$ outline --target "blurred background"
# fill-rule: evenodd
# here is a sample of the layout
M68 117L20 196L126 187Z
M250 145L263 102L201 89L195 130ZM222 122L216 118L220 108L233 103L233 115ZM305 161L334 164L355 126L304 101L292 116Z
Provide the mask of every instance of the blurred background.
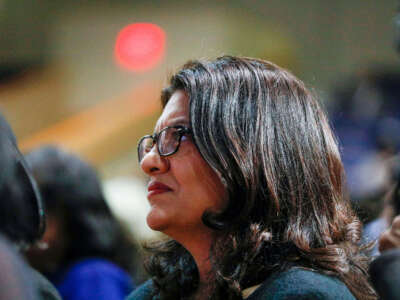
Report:
M316 91L328 109L339 140L348 176L351 199L356 206L367 206L366 220L375 217L381 208L378 200L386 190L390 175L388 163L400 146L400 83L399 58L394 48L395 32L394 21L397 5L396 0L340 0L332 1L310 0L301 1L289 0L176 1L102 0L71 1L61 0L0 0L0 108L15 130L22 150L26 152L42 144L56 144L77 153L97 167L102 177L107 198L114 212L140 240L152 235L144 222L147 208L145 180L137 164L136 143L141 136L152 132L154 123L160 113L159 94L169 75L190 58L210 58L226 54L252 56L270 60L292 71Z

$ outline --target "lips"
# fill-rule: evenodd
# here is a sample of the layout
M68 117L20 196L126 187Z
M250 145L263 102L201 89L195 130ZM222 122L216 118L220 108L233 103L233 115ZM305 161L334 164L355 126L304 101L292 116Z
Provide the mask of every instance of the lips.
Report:
M150 182L148 186L148 192L147 197L149 198L152 196L159 194L165 193L173 190L168 186L160 182L154 181L152 182Z

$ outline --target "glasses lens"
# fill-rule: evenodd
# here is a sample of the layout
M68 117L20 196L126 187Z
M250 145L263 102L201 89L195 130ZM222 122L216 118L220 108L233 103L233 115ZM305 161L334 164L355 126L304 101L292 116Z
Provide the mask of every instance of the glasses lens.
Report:
M161 155L168 155L174 153L177 149L179 145L179 141L181 134L179 129L175 128L166 128L160 132L159 137L158 144L159 150Z
M138 156L139 162L141 162L146 153L150 152L153 146L153 138L151 137L143 137L139 143L138 152Z

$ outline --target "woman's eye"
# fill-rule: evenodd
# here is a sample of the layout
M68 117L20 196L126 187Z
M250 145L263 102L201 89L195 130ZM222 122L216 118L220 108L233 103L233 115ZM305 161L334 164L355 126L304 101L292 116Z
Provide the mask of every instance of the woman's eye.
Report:
M178 131L173 131L172 134L172 138L175 140L177 140L181 137L181 133Z

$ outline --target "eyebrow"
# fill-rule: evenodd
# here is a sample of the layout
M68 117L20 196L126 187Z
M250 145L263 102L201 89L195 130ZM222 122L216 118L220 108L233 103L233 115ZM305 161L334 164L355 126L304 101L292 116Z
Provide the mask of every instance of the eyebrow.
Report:
M189 121L187 119L183 117L181 117L174 119L168 126L185 125L189 125Z
M163 126L160 126L159 130L158 131L154 130L153 134L154 133L158 132L167 127L172 127L181 125L182 126L189 127L190 123L185 117L179 117L175 119L172 120L174 121L169 122L168 125L163 124Z

